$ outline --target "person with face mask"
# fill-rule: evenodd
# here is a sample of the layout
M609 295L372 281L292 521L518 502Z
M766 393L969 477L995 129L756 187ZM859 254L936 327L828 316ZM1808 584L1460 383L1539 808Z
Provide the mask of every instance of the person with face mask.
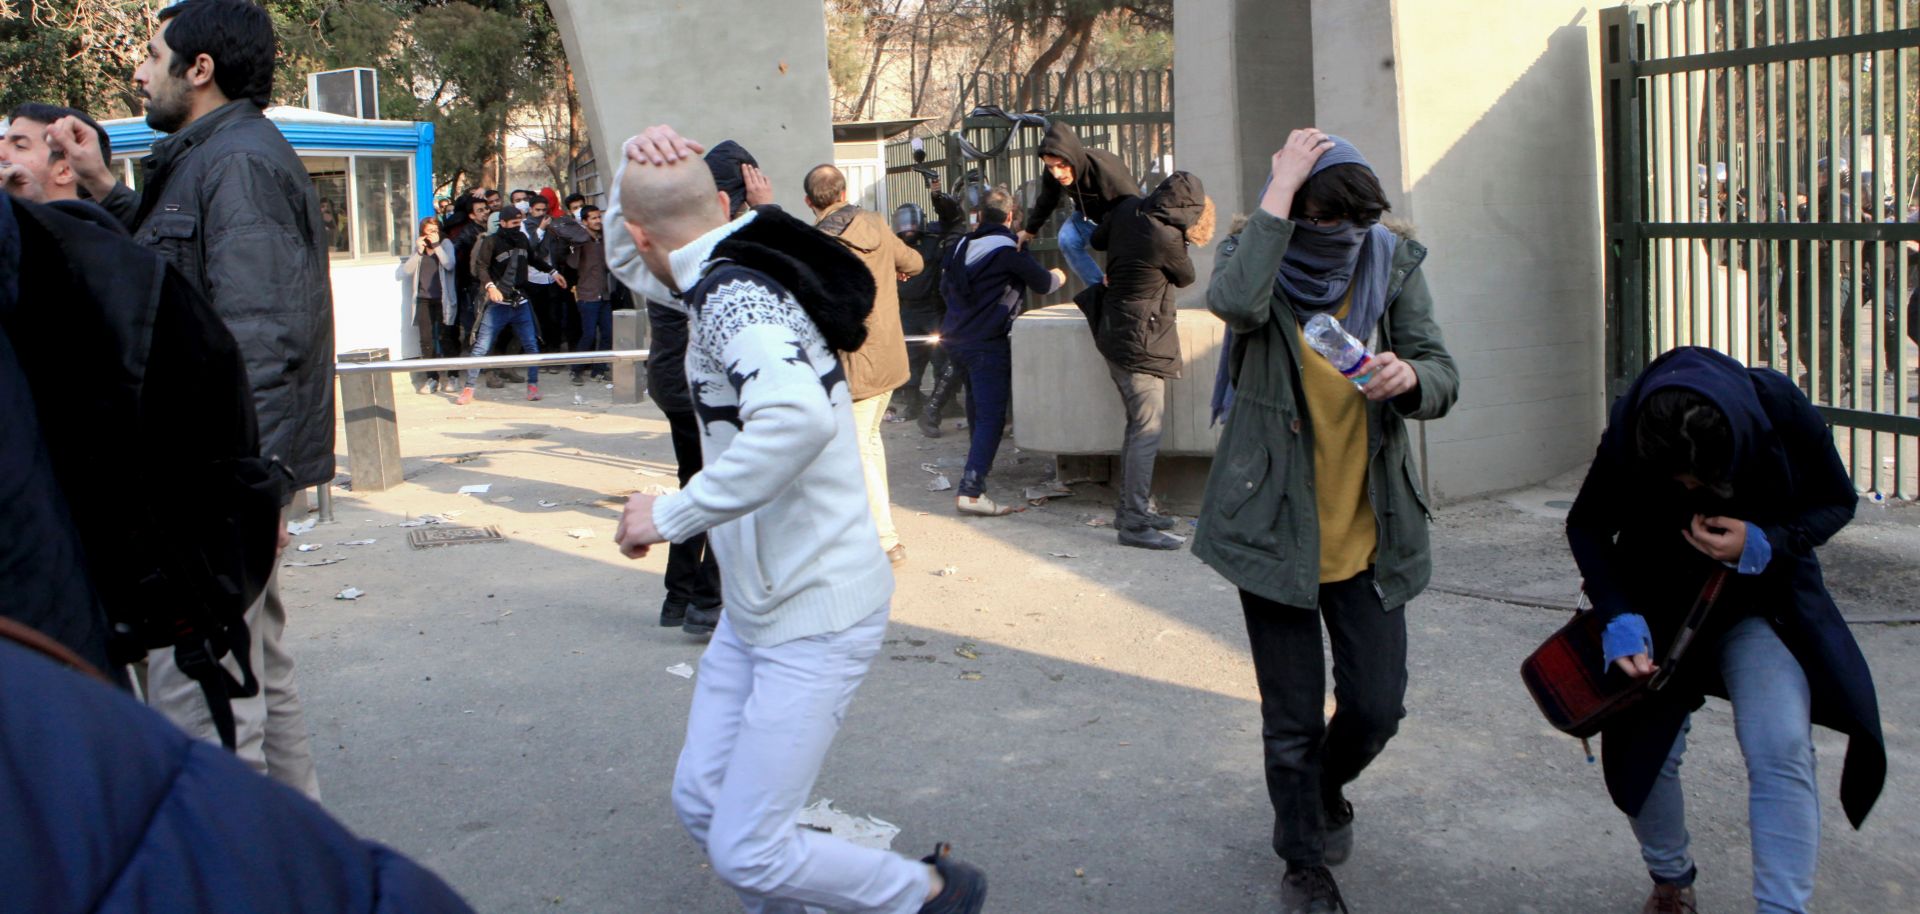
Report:
M1282 910L1310 914L1347 911L1329 867L1347 860L1353 841L1353 809L1344 792L1397 732L1408 678L1405 605L1429 583L1431 565L1426 502L1414 469L1405 422L1441 418L1455 401L1459 375L1440 337L1423 271L1425 247L1378 224L1389 204L1369 164L1353 145L1311 128L1296 130L1271 160L1270 179L1244 229L1220 244L1206 300L1230 331L1214 398L1226 414L1191 551L1239 589L1260 694L1268 794L1275 813L1273 849L1286 863ZM1363 391L1305 343L1303 326L1324 313L1375 351ZM1331 638L1337 709L1329 723L1324 716L1323 625Z
M965 217L957 200L933 187L932 200L939 220L929 222L920 206L909 202L896 208L893 218L894 232L905 244L920 254L923 264L922 272L899 281L901 319L905 336L937 335L946 308L940 292L941 261L948 249L966 234ZM949 361L936 343L908 342L908 379L897 391L889 410L890 419L918 418L924 407L923 379L930 364L936 380L944 375Z
M540 351L531 298L532 286L528 276L535 254L522 226L524 218L516 207L502 210L500 228L473 247L471 270L476 277L482 277L485 306L476 328L471 356L480 358L489 354L500 330L510 328L519 339L526 352L536 354ZM468 369L465 387L454 404L463 406L472 402L479 369ZM527 399L532 402L542 399L538 386L538 367L528 367Z

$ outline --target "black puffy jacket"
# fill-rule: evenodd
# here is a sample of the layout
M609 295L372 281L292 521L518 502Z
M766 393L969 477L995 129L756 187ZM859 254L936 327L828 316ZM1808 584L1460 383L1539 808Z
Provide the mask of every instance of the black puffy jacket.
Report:
M1111 362L1131 371L1166 378L1179 378L1183 367L1175 321L1175 290L1192 284L1196 274L1187 250L1186 230L1198 221L1205 208L1205 192L1197 176L1177 171L1146 198L1132 197L1120 202L1094 232L1090 246L1107 252L1106 285L1090 287L1075 298L1087 314L1100 353Z
M228 102L154 144L152 153L142 160L142 192L119 187L102 203L133 233L136 242L160 251L192 287L206 295L240 346L255 402L263 455L280 459L301 487L330 482L334 475L334 333L328 256L316 192L307 171L285 138L250 100Z
M1056 209L1064 190L1068 190L1080 211L1095 224L1103 222L1113 207L1126 198L1138 196L1140 186L1122 160L1106 150L1086 149L1069 124L1055 122L1049 126L1038 150L1040 156L1055 155L1067 160L1074 169L1074 183L1066 189L1043 168L1039 195L1024 223L1024 231L1037 235Z

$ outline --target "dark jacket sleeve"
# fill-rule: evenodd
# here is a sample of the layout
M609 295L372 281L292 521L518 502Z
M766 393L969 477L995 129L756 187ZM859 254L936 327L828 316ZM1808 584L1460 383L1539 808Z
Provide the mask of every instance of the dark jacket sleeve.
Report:
M304 294L288 295L289 285L303 289L330 282L327 274L311 275L309 239L303 230L304 214L295 210L271 162L259 156L245 153L224 156L208 170L201 214L204 225L206 295L240 344L253 390L264 452L278 457L292 429L313 421L313 417L290 414L305 401L294 382L304 374L304 363L323 328L318 323L329 316L315 313Z
M1032 255L1025 252L1009 249L998 254L1018 279L1034 292L1045 294L1054 290L1054 280L1050 271L1039 263Z
M1196 274L1184 233L1171 226L1155 224L1155 241L1158 248L1158 265L1173 286L1183 288L1192 284L1196 278Z
M1831 431L1810 402L1782 375L1764 376L1763 402L1786 451L1788 462L1794 473L1794 507L1784 522L1762 526L1778 561L1782 549L1799 557L1809 555L1853 519L1859 496L1832 441Z
M135 223L140 201L140 195L124 184L116 182L114 188L105 199L97 202L126 227L129 232L137 228Z
M1062 190L1061 185L1049 174L1043 171L1040 191L1034 205L1027 215L1023 228L1028 234L1037 235L1057 207Z
M943 232L950 234L964 231L966 219L962 206L955 197L936 190L932 192L932 201L936 215L941 224Z
M1444 417L1457 399L1459 380L1457 367L1445 347L1439 327L1433 315L1433 303L1422 269L1415 267L1405 280L1400 293L1390 305L1387 316L1390 339L1395 355L1413 367L1418 379L1417 387L1392 401L1391 406L1404 417L1417 420L1430 420Z
M1614 414L1568 516L1566 530L1569 546L1584 581L1584 589L1593 606L1607 619L1633 610L1617 565L1615 537L1624 527L1622 512L1626 500L1622 492L1627 471L1611 437L1618 434L1624 411L1616 405Z
M1109 250L1112 232L1111 227L1119 220L1110 218L1099 223L1089 240L1089 246L1094 250L1105 252Z

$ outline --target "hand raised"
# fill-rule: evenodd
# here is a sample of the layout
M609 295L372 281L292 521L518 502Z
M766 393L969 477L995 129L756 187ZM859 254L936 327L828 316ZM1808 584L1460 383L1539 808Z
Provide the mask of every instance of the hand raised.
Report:
M760 169L752 165L742 165L742 177L745 184L745 199L748 204L755 207L772 204L774 200L774 192L771 182Z
M1315 164L1334 144L1325 133L1315 128L1303 128L1292 131L1284 147L1272 154L1270 161L1270 180L1261 202L1261 208L1282 219L1290 217L1293 198L1309 177Z
M624 145L624 153L627 159L638 164L659 165L671 164L685 158L695 158L706 151L703 145L679 135L670 125L655 125L628 139Z

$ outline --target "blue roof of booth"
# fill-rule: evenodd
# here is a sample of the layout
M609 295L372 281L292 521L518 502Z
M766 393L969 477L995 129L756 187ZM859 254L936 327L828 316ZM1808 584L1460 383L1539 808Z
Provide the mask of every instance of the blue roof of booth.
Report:
M275 106L267 109L265 114L296 149L375 150L414 150L431 147L434 141L434 129L431 123L421 122L360 119L297 107ZM115 153L145 153L162 134L147 126L143 118L134 117L105 121L102 125L108 132Z

